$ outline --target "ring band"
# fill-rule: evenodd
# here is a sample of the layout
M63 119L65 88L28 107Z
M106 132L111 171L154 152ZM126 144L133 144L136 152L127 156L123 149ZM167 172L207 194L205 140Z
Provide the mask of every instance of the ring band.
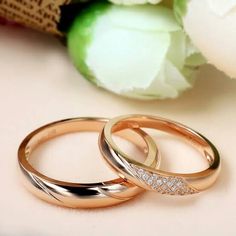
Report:
M44 126L38 129L27 136L21 144L18 151L18 161L25 185L33 194L46 201L57 205L75 208L89 208L109 206L121 203L130 199L145 190L128 182L121 178L104 182L87 184L73 183L56 180L48 177L40 173L32 167L28 161L31 153L40 144L53 138L67 133L87 131L101 131L108 119L100 118L75 118L55 122ZM158 152L155 142L144 132L140 130L136 130L136 133L141 136L145 143L145 145L149 151L146 156L145 164L155 167L157 165L159 165ZM132 141L133 143L142 148L142 145L135 140L129 132L124 132L118 135Z
M179 123L162 118L153 116L135 115L130 115L126 116L121 116L110 120L105 126L100 136L99 142L100 150L104 158L117 174L128 181L145 189L149 190L153 190L163 194L178 195L184 195L197 193L206 189L212 185L215 182L220 170L220 157L218 152L212 143L203 136L195 131ZM208 162L209 168L200 172L185 174L167 172L147 166L131 159L117 147L112 138L112 133L128 128L135 130L142 128L152 128L172 134L182 138L189 142L201 152Z

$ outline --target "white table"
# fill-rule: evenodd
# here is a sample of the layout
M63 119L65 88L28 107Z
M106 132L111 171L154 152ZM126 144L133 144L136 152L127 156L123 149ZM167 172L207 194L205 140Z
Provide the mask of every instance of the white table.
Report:
M39 33L18 28L10 28L0 26L0 106L1 110L0 123L0 172L1 186L0 209L0 236L25 235L58 235L164 235L235 235L236 185L236 80L230 80L210 66L203 67L199 75L194 89L183 94L179 99L162 101L144 102L125 99L97 88L82 78L73 66L67 54L66 48L55 39ZM92 210L76 210L57 207L46 203L36 198L27 191L21 184L17 170L17 147L26 134L42 125L55 120L77 116L89 116L110 117L128 113L140 113L160 115L186 124L202 133L212 141L218 148L222 156L223 163L221 176L215 185L207 191L198 195L189 197L179 197L165 196L149 192L142 195L134 200L118 206L109 208ZM38 168L51 176L73 181L90 180L114 176L103 163L99 155L96 145L96 136L90 136L86 134L82 139L81 135L61 138L47 146L47 154L40 161L37 157L34 161ZM172 149L162 140L160 144L162 150L169 158L163 158L163 166L167 164L175 154L179 164L172 164L170 168L181 167L193 169L198 161L194 158L188 157L195 152L189 148L183 149L181 144L176 141L172 141ZM81 148L81 157L86 154L88 158L79 158L77 146L90 148ZM181 156L185 157L181 163Z

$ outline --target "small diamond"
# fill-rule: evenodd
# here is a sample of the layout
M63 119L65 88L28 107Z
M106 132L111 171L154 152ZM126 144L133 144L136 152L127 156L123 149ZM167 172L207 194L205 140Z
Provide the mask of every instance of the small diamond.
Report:
M171 189L174 193L177 189L177 186L175 185L174 184L171 188Z
M165 177L163 177L162 180L163 183L167 183L168 179Z
M162 189L165 190L169 189L168 188L167 185L162 185Z
M151 176L153 177L153 181L156 181L158 179L158 175L154 174Z
M170 189L175 183L175 178L169 178L168 183L167 181L167 185Z
M161 179L157 179L156 182L157 185L160 186L163 184L162 180Z
M152 185L154 180L154 177L152 176L148 179L147 183L148 185Z
M162 185L162 183L161 179L157 178L159 179L154 179L152 184L152 188L156 190Z
M142 178L146 183L150 177L150 174L148 172L144 172L142 176Z
M139 176L140 177L144 174L144 170L143 169L139 169L137 172L137 173Z
M179 188L183 187L184 184L181 179L178 179L178 182L176 184L177 187Z

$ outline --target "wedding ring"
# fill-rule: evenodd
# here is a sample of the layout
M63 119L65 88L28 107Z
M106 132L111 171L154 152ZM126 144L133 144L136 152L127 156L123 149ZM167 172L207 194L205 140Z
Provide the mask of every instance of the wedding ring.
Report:
M68 133L87 131L93 131L100 132L105 124L108 120L103 118L75 118L55 122L42 127L28 135L21 144L18 151L18 161L25 185L31 192L40 198L48 202L62 206L76 208L91 208L115 205L128 200L134 197L138 194L145 190L128 182L121 178L105 182L91 183L73 183L56 180L39 173L29 162L30 155L40 144L58 136ZM147 151L145 164L154 167L159 165L158 152L155 142L144 132L141 130L135 130L136 134L133 136L140 135L144 142L138 142L132 135L130 131L116 134L130 141L141 148L146 147Z
M128 115L126 116L121 116L110 120L105 126L100 136L99 143L101 152L104 158L117 174L128 181L147 190L153 190L163 194L178 195L186 195L200 192L210 187L215 182L220 170L220 157L218 151L210 141L200 134L186 126L176 122L155 116L135 115ZM127 128L135 130L142 128L150 128L160 130L182 138L187 141L200 151L200 152L207 160L209 168L200 172L183 174L179 173L173 173L146 166L146 165L133 160L119 149L112 138L113 133Z

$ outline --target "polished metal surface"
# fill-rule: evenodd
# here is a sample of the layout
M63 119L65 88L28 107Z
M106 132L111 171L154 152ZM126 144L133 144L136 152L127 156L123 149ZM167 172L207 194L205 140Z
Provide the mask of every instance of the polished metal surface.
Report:
M39 145L53 138L67 133L87 131L93 131L100 132L108 120L104 118L75 118L55 122L42 127L28 135L21 144L18 151L18 161L25 186L34 194L40 198L48 202L62 206L76 208L88 208L103 207L118 204L133 198L138 194L145 190L128 182L121 178L109 181L89 184L83 183L73 183L56 180L48 177L40 173L30 165L28 161L33 150ZM141 130L136 130L136 134L132 134L128 131L116 133L120 136L132 142L143 150L149 149L153 151L147 153L145 163L153 167L159 164L158 150L153 140ZM137 134L141 136L144 142L139 142L135 137Z

